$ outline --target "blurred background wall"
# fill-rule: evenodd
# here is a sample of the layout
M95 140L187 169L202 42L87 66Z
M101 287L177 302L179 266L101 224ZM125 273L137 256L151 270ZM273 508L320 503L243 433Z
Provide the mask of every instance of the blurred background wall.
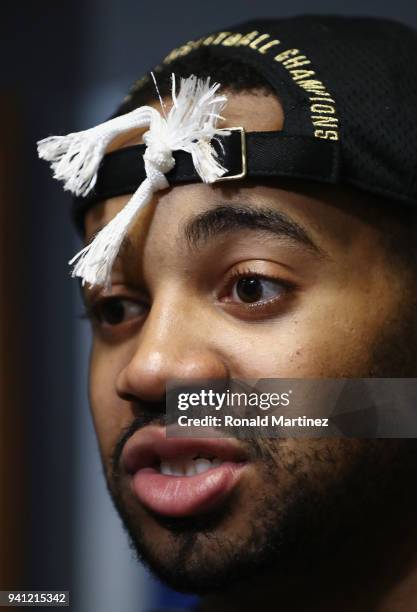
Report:
M47 165L36 160L35 141L47 135L79 130L105 119L127 90L131 82L154 65L173 48L204 33L257 16L289 15L303 12L378 15L396 18L417 27L417 5L407 0L349 0L290 0L204 0L160 0L156 2L133 0L74 0L70 2L44 1L40 3L23 2L3 4L0 19L1 36L0 119L1 124L0 177L0 589L63 589L72 591L71 610L78 612L139 612L163 606L180 608L186 600L162 587L134 559L105 489L86 398L87 360L90 340L88 325L76 317L82 311L76 283L69 279L66 262L78 247L78 240L69 223L68 199L51 177Z

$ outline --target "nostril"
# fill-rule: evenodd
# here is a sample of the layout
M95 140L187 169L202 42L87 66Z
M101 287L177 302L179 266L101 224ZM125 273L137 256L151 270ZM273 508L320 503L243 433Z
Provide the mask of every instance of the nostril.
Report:
M164 393L156 399L150 401L135 394L124 391L118 391L118 396L123 400L129 403L128 409L134 419L132 425L134 428L143 427L146 425L151 424L162 426L166 426L166 397Z
M134 395L134 394L122 391L117 391L118 395L121 399L132 403L136 403L138 400L137 396Z

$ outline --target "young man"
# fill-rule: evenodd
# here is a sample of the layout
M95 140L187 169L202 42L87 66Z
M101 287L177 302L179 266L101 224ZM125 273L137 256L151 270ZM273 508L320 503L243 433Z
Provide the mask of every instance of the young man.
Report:
M407 27L381 20L299 17L243 25L193 41L174 51L155 72L166 113L170 112L169 77L172 71L178 76L213 77L227 97L221 128L244 127L247 149L229 157L238 167L228 174L240 175L246 160L246 176L211 184L171 173L170 187L157 192L131 225L111 272L111 289L83 289L94 332L90 377L90 400L108 487L139 555L160 578L175 589L202 595L201 610L252 610L410 612L417 609L417 449L414 439L292 438L187 442L166 439L163 425L166 385L171 379L218 378L412 378L417 376L416 231L417 178L417 38ZM110 160L125 160L141 141L145 128L128 130L107 148L107 175L99 182L93 197L76 200L76 219L87 243L126 205L140 181L132 184ZM122 115L146 104L160 110L150 78L137 83L116 114Z

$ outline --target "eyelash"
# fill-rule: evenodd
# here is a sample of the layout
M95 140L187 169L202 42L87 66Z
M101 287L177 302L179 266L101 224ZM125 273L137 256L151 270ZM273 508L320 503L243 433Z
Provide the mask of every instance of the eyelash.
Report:
M255 278L259 279L278 283L286 288L293 288L295 283L291 283L276 276L266 274L257 272L248 268L249 269L241 269L233 271L226 285L228 289L236 282L244 278Z
M252 303L236 302L229 300L222 301L230 307L243 309L254 314L257 312L261 314L266 309L273 306L282 301L288 296L289 292L296 289L296 284L271 275L263 274L254 271L248 268L234 271L226 282L225 286L221 293L221 296L229 295L238 281L247 278L254 278L275 283L283 288L284 295ZM114 325L108 324L102 322L99 314L99 310L108 303L114 300L136 302L131 296L115 295L97 299L94 304L86 304L83 312L78 318L89 320L93 326L101 328L115 328L121 325L129 323L129 321Z
M96 327L117 327L117 323L116 325L107 324L102 322L99 312L101 309L112 302L123 301L140 304L142 304L135 300L130 296L129 297L117 294L102 298L98 298L91 304L85 304L83 312L78 317L79 319L88 320Z
M278 297L252 303L237 302L225 302L231 305L242 307L252 312L256 310L261 310L267 306L271 306L281 301L287 297L290 291L296 290L296 284L294 283L276 276L260 273L250 269L240 269L233 272L227 282L225 288L228 295L238 281L247 278L255 278L260 280L273 282L282 287L285 295Z

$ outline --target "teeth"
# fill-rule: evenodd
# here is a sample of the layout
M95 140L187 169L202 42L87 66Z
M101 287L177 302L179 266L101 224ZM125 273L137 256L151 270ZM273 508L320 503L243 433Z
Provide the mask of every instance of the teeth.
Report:
M161 462L160 469L160 473L164 474L165 475L172 475L170 464L167 462Z
M186 470L185 475L188 476L193 476L197 474L195 461L191 460L185 463L186 467Z
M220 458L215 458L211 460L199 457L194 459L182 460L161 461L159 470L161 474L171 476L194 476L205 472L211 469L219 467L223 462Z
M174 461L170 463L171 467L171 474L175 476L184 476L185 474L184 465L179 461Z
M209 460L201 458L198 459L194 460L196 472L197 474L201 474L205 472L211 468L213 463Z

